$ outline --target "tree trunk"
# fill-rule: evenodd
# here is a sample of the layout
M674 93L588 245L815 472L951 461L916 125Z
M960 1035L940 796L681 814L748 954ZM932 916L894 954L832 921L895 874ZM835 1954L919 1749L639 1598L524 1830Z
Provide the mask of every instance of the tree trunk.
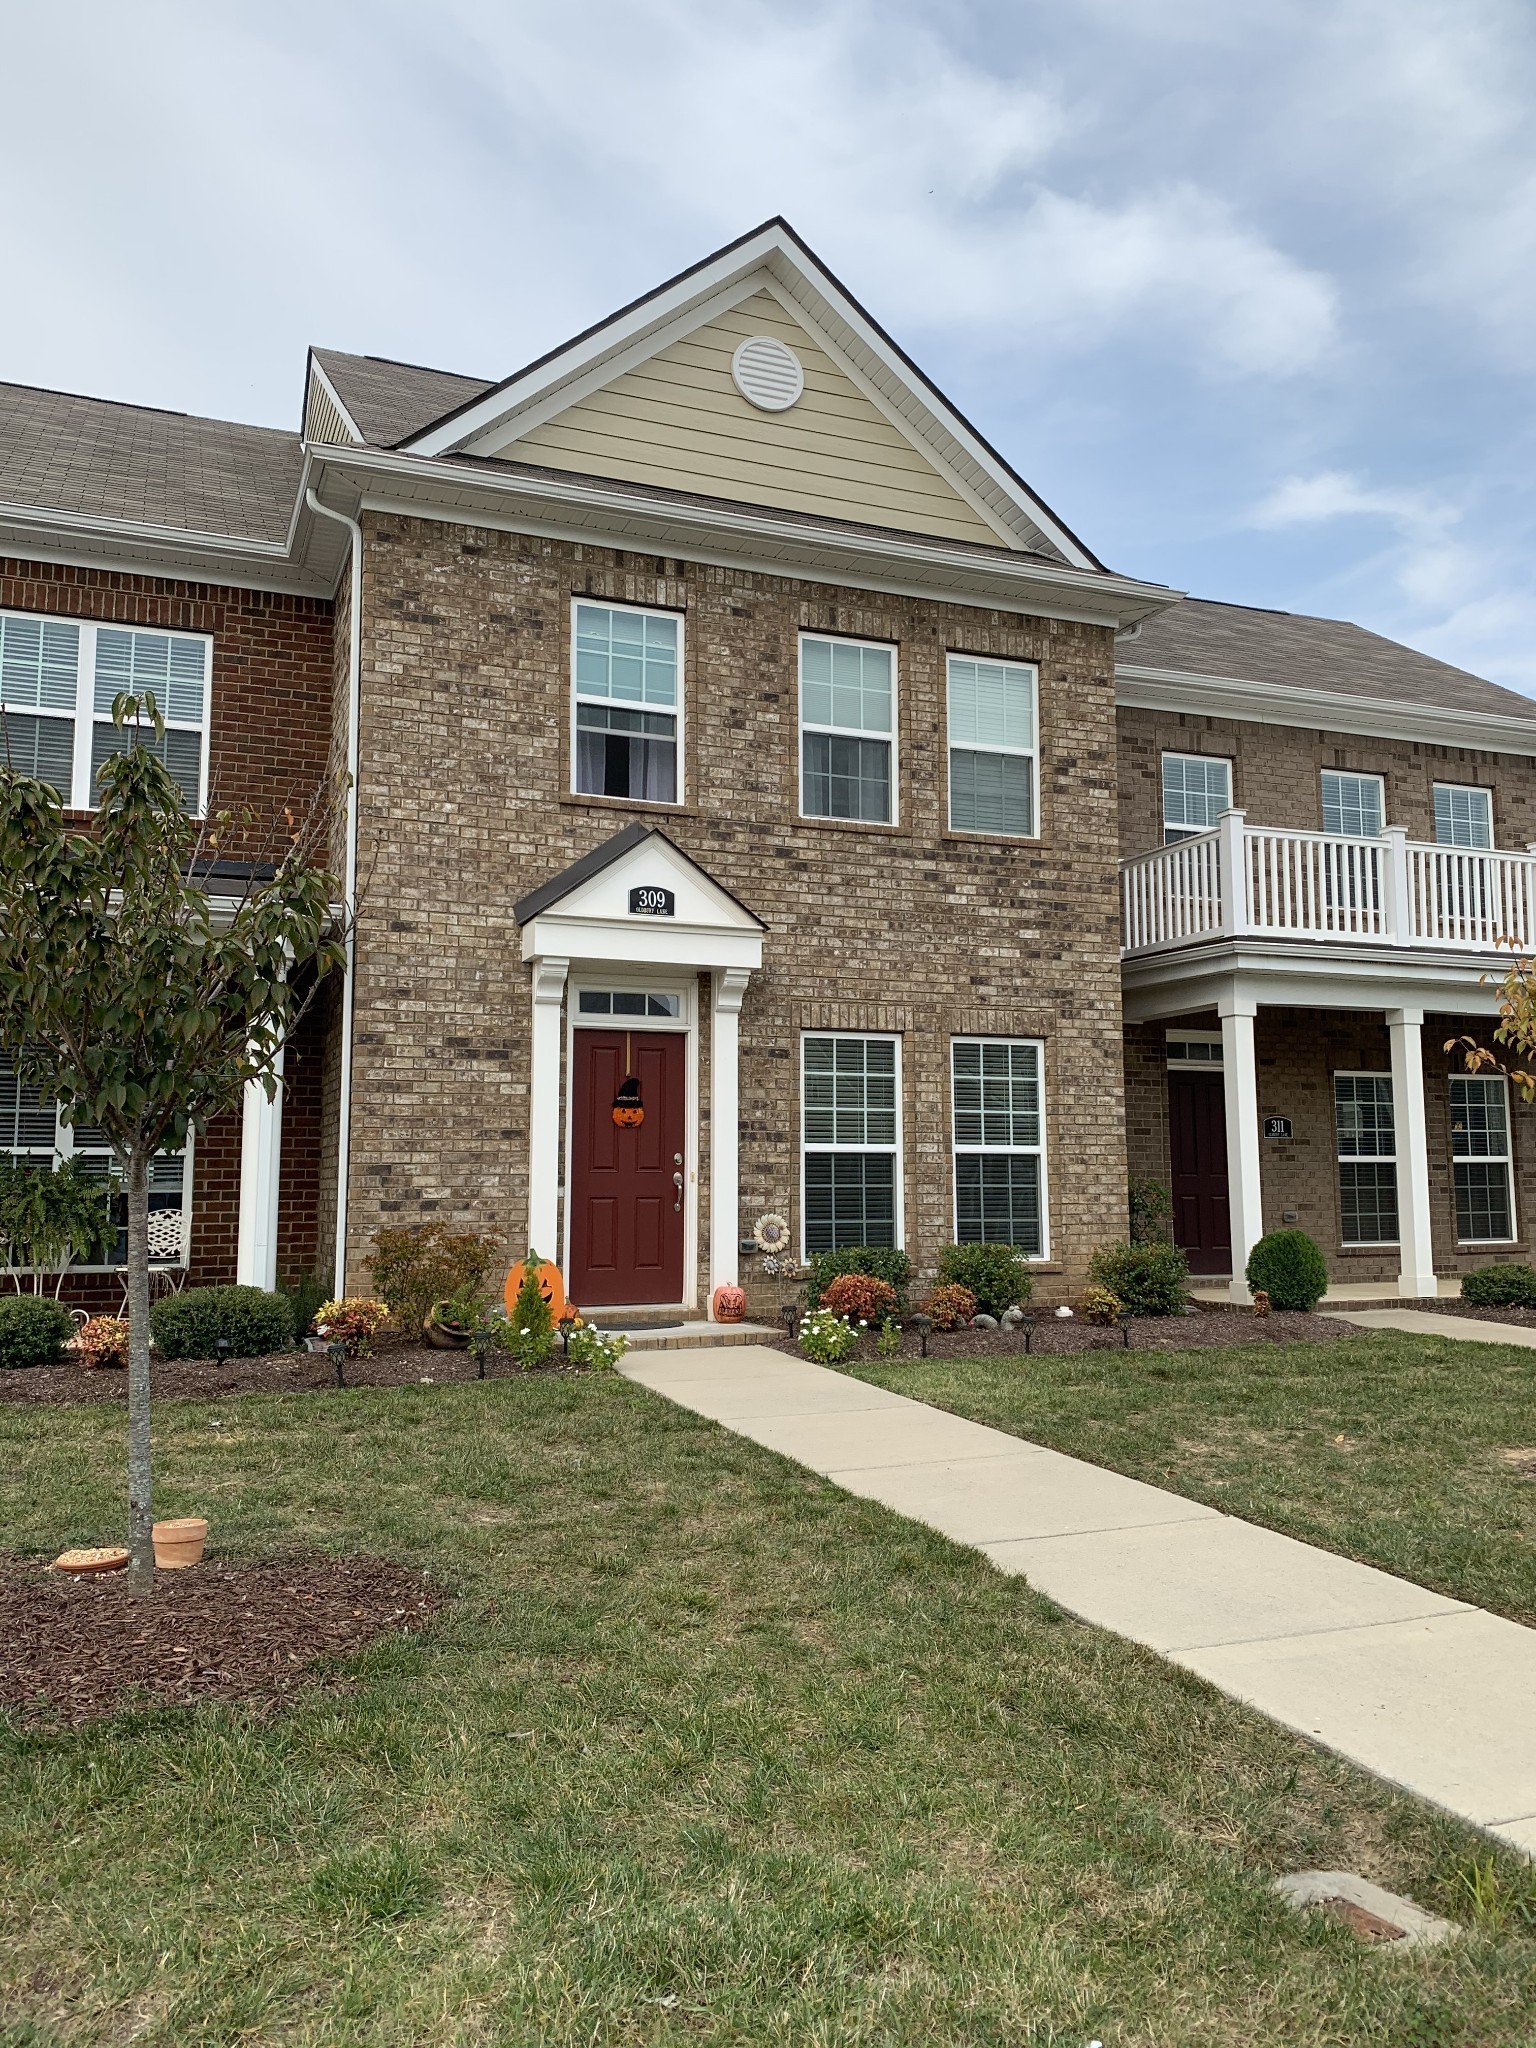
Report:
M128 1585L133 1594L150 1594L154 1584L152 1507L149 1282L147 1233L149 1154L141 1144L131 1148L126 1163L128 1321L130 1326L128 1382L129 1403L128 1456L129 1550Z

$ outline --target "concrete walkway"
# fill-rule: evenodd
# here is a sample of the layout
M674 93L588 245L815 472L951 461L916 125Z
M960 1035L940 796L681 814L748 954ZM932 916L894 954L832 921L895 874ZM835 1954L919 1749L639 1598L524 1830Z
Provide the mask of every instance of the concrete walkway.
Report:
M1143 1643L1275 1720L1536 1856L1536 1631L1134 1480L770 1349L747 1347L654 1354L627 1360L622 1369L636 1383L984 1553L1002 1572L1017 1573L1074 1615Z
M1536 1328L1443 1314L1433 1311L1404 1307L1398 1308L1352 1311L1335 1309L1327 1311L1337 1319L1375 1330L1393 1330L1470 1342L1497 1343L1536 1349Z

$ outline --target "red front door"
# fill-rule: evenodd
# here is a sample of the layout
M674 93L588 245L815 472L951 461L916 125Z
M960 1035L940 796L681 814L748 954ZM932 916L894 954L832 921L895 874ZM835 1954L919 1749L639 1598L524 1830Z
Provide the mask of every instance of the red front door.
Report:
M686 1164L685 1035L675 1032L579 1029L574 1033L568 1294L578 1308L639 1304L677 1304L683 1300ZM624 1081L637 1079L643 1119L637 1126L615 1123L613 1106Z
M1231 1274L1232 1264L1223 1082L1218 1076L1176 1072L1168 1074L1173 1239L1186 1253L1190 1271L1197 1274Z

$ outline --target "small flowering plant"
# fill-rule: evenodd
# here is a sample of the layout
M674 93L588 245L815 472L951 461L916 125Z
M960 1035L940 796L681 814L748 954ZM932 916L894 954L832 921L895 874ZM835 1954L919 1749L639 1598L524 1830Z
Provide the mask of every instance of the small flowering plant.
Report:
M111 1316L96 1316L88 1319L79 1330L76 1340L77 1353L83 1366L96 1369L126 1369L129 1362L129 1325L125 1319Z
M327 1301L316 1313L310 1326L313 1334L329 1341L343 1343L348 1356L365 1355L371 1348L373 1339L382 1332L391 1317L388 1306L382 1301L359 1297L346 1297Z
M839 1363L851 1355L858 1345L864 1326L822 1307L809 1312L801 1319L798 1343L807 1357L820 1364L831 1365Z
M605 1333L579 1322L569 1333L567 1356L570 1363L581 1369L596 1371L612 1371L629 1347L629 1339L622 1333Z

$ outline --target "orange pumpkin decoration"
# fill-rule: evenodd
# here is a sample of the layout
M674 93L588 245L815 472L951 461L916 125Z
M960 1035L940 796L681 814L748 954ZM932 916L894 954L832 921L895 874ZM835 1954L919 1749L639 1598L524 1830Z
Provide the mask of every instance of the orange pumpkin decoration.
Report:
M735 1323L744 1319L746 1307L745 1291L737 1285L723 1284L715 1289L713 1297L714 1320L721 1323Z
M617 1092L612 1107L612 1117L614 1124L624 1129L637 1127L645 1120L639 1080L632 1075L625 1078Z
M550 1261L541 1261L535 1269L540 1291L549 1308L552 1320L557 1323L567 1314L571 1314L559 1268ZM520 1260L511 1267L506 1278L504 1293L504 1303L509 1317L513 1314L517 1297L525 1275L526 1263Z

